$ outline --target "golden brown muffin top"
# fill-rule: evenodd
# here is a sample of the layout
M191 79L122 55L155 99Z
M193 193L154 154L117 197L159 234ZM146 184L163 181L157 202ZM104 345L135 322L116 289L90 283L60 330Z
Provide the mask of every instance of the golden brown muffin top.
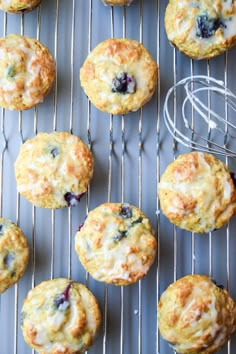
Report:
M8 288L17 282L19 278L23 275L27 265L29 257L29 249L28 242L25 236L22 231L19 227L9 220L0 217L0 293L4 292Z
M236 192L233 180L229 168L221 161L209 154L195 151L190 153L179 155L177 159L168 165L161 177L158 187L158 194L162 211L171 222L179 227L190 231L202 233L212 231L221 227L236 213Z
M156 253L157 245L153 230L149 221L142 211L135 207L127 203L104 203L88 213L86 218L84 224L76 234L75 243L75 247L81 262L90 274L97 280L117 285L127 285L137 281L146 275L152 264Z
M166 9L165 18L165 26L168 39L181 51L190 57L196 59L201 59L210 58L220 54L228 49L236 43L236 6L235 1L211 0L198 0L194 1L190 0L170 0Z
M26 141L21 147L17 158L15 162L15 173L18 191L29 201L37 206L45 208L59 208L77 205L81 197L87 190L88 185L93 174L93 156L89 149L80 138L67 132L40 132L34 137Z
M230 336L236 330L236 307L235 303L226 290L220 285L218 285L207 276L203 275L187 275L173 283L165 290L161 296L158 306L158 323L160 331L162 335L178 353L182 353L195 354L200 353L204 354L213 353L226 343Z
M99 109L105 112L113 114L124 114L137 110L152 98L157 82L158 70L157 65L151 56L141 43L137 41L129 39L112 38L106 40L93 49L86 59L80 71L80 75L81 85L86 94L94 105Z
M24 110L32 107L43 101L44 98L50 90L55 78L55 66L54 61L47 47L35 39L17 34L12 34L0 39L0 105L5 108L12 110Z
M41 283L31 290L29 292L24 302L22 309L22 329L24 338L27 343L42 354L58 354L62 353L73 354L81 354L91 346L98 331L101 323L101 315L97 301L92 293L82 284L63 278L56 278L58 279L48 280Z

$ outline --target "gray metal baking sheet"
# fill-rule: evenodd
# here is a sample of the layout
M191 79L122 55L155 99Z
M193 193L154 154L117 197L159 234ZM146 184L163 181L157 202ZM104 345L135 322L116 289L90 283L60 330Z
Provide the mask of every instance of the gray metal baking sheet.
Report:
M193 235L172 226L161 213L156 213L159 209L157 187L160 176L167 165L179 154L190 150L179 145L174 148L173 139L167 131L164 123L162 110L166 92L175 82L192 74L210 75L225 82L232 91L236 92L235 67L236 47L227 53L209 61L192 61L176 51L168 42L164 28L164 13L167 1L149 0L136 0L127 8L106 8L100 0L42 0L42 6L33 12L22 15L0 13L0 35L18 33L37 38L48 47L54 56L57 64L57 78L54 88L44 102L34 109L22 112L0 110L0 215L11 220L19 225L29 240L31 251L30 261L26 272L20 281L0 296L0 354L27 354L33 352L24 342L20 327L20 313L24 297L31 288L44 280L56 277L70 277L87 285L98 299L103 315L103 325L95 343L88 352L92 354L171 354L171 350L158 333L156 304L162 292L173 280L190 273L200 273L209 274L229 289L232 296L236 300L235 217L225 228L208 235ZM127 201L141 208L152 222L159 244L158 255L151 270L143 280L133 285L125 287L106 286L88 276L77 259L74 249L74 235L79 224L83 221L87 211L106 201ZM51 211L33 207L17 194L13 166L21 144L39 131L67 130L77 135L91 146L95 159L95 173L88 193L76 208ZM111 116L98 110L90 105L79 84L79 70L89 51L102 41L113 36L141 40L160 66L160 80L154 97L142 110L123 116ZM236 335L219 353L236 354ZM228 158L227 163L236 172L236 161ZM177 120L179 113L177 104Z

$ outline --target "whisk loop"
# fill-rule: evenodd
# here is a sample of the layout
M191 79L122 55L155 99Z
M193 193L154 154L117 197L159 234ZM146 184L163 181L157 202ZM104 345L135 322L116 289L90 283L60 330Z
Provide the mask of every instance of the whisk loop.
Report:
M232 112L236 112L236 95L226 87L223 81L217 80L211 77L202 75L188 77L178 82L168 90L164 104L164 120L169 131L176 141L192 149L205 152L209 152L220 155L232 157L236 157L236 149L229 148L229 144L233 142L231 138L236 138L233 131L236 127L232 122ZM174 114L174 109L179 108L179 98L180 100L181 114ZM182 87L185 90L178 92ZM173 112L170 115L171 107ZM224 112L221 114L222 108Z

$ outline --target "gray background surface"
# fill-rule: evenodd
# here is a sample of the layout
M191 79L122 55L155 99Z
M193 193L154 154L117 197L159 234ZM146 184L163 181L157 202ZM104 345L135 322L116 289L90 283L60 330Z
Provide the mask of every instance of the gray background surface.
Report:
M92 354L156 354L168 354L173 352L158 334L156 303L160 295L168 285L176 279L192 272L210 274L220 283L229 288L232 295L236 299L235 270L235 219L233 218L228 226L210 235L194 235L173 227L162 214L155 214L159 207L157 195L157 186L161 173L177 154L191 151L178 145L173 151L173 139L167 131L163 119L163 102L167 91L175 82L193 73L213 76L227 82L229 87L236 93L235 66L236 48L210 61L193 61L172 49L166 37L164 27L164 13L167 1L149 0L136 0L126 9L105 7L100 0L43 0L41 8L22 16L0 12L0 35L19 33L37 38L49 48L57 61L57 78L54 88L42 105L23 113L0 110L0 202L0 215L17 223L28 238L31 249L31 257L26 273L18 283L0 296L0 354L27 354L33 352L24 342L20 328L20 313L23 301L29 289L44 280L56 277L70 277L87 285L98 299L103 315L103 326L93 347L88 352ZM108 286L95 281L87 275L78 260L74 250L74 236L78 225L83 221L87 211L108 200L113 202L126 201L139 207L147 214L155 229L159 244L158 256L150 272L141 282L124 288ZM91 142L91 146L95 159L95 170L89 193L76 208L52 211L35 208L17 194L13 165L22 142L32 137L39 131L48 131L63 130L70 131L79 136L87 143ZM102 41L112 36L130 38L142 41L159 65L160 71L160 81L153 99L141 111L124 116L109 116L90 105L79 83L79 71L89 51ZM236 353L236 344L234 336L231 343L218 353ZM236 171L235 161L231 160L227 162ZM4 135L8 147L4 150ZM179 113L177 103L177 119Z

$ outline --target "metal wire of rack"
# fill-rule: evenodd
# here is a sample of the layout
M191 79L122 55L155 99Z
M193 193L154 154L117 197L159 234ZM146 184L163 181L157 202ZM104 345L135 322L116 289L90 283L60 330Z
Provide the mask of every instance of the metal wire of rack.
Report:
M182 231L170 224L159 211L157 193L159 177L167 164L184 151L167 132L163 122L161 109L166 90L181 78L198 72L221 77L233 90L236 84L230 74L234 67L235 50L211 61L197 62L184 57L169 45L163 27L163 17L167 2L135 0L128 8L105 7L99 0L51 0L50 2L42 1L42 5L31 13L19 15L0 14L0 34L4 36L9 33L16 32L34 37L46 44L54 55L57 67L57 75L54 89L43 104L26 112L11 112L1 109L0 121L0 215L17 223L27 236L31 249L31 257L26 273L19 282L0 296L0 354L26 354L33 351L24 343L20 328L20 310L27 291L43 280L61 276L72 278L87 285L98 299L103 315L102 329L94 345L87 352L93 354L168 354L172 352L167 343L163 341L158 331L156 305L161 294L168 285L179 277L189 273L205 273L214 277L228 288L234 298L236 298L234 252L235 247L234 232L235 223L233 219L226 228L202 237ZM108 286L95 281L84 271L75 254L73 240L77 228L89 210L106 201L128 201L142 209L150 219L156 231L159 245L157 259L150 272L143 280L129 287ZM77 208L60 210L43 210L32 206L17 194L13 170L13 165L20 146L24 141L44 130L65 130L80 136L89 146L95 156L95 174L87 194ZM79 69L87 55L96 44L109 37L127 37L139 40L151 53L159 65L160 78L156 92L151 102L138 112L119 117L98 112L84 95L79 84ZM218 353L231 354L235 353L236 343L234 338ZM178 96L174 101L174 116L178 120ZM226 162L233 170L235 162L226 158Z

